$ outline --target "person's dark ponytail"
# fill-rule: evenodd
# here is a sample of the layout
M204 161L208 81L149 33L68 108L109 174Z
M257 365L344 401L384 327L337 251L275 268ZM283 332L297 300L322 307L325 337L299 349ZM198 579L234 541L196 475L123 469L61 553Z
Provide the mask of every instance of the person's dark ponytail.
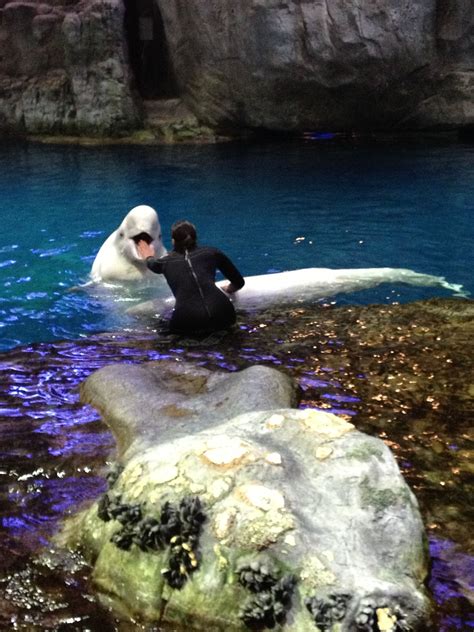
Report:
M195 245L196 241L192 236L188 234L185 238L181 243L183 247L187 250Z
M189 250L193 249L196 245L197 239L196 227L190 222L186 220L181 220L173 224L171 232L171 235L174 242L174 251L181 253L185 253Z

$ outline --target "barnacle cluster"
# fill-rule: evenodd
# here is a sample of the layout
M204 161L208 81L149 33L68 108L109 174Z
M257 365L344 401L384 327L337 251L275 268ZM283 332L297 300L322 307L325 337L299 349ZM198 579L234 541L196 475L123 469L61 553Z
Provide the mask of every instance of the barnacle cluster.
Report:
M291 605L291 600L296 581L294 576L289 576L278 578L274 570L267 565L254 560L250 565L241 567L237 572L241 584L256 596L246 603L240 613L240 617L248 628L256 630L267 628L273 628L277 625L285 622L287 613Z
M170 535L169 542L170 547L169 568L161 572L171 587L180 589L187 580L189 575L197 569L199 562L197 550L200 533L205 517L199 497L187 497L182 499L177 509L168 504L166 508L166 517Z
M305 599L305 605L312 616L316 625L321 632L325 632L331 629L334 623L344 620L347 610L347 605L351 599L350 595L343 593L337 594L329 594L325 599L321 598L313 597Z
M105 493L98 504L98 517L106 522L114 518L122 524L122 529L112 535L111 541L123 550L129 550L133 544L137 545L143 552L163 550L169 547L170 551L168 568L161 571L170 587L181 589L191 573L198 569L199 559L197 551L202 525L206 519L199 497L186 497L182 499L177 507L166 501L161 509L159 518L149 517L143 517L142 506L122 503L121 496Z
M120 495L113 495L109 493L105 493L100 500L98 504L98 515L101 520L108 521L112 519L116 519L123 525L135 524L142 519L142 514L141 505L137 504L132 505L130 504L122 503Z
M113 495L109 492L104 494L98 504L98 517L104 521L116 520L122 525L122 529L112 535L111 540L117 546L124 550L129 550L134 541L135 530L136 526L142 519L142 508L140 504L131 504L123 503L120 495Z
M120 464L116 462L110 468L105 477L107 481L110 490L114 485L125 468Z
M379 632L387 630L391 632L411 632L412 630L402 609L398 604L389 606L383 598L367 597L358 603L354 622L357 632ZM333 625L344 620L353 597L344 593L330 594L324 598L312 597L305 600L305 605L312 616L315 624L321 632L325 632L333 629Z
M404 613L399 605L391 606L384 604L376 603L375 599L368 598L361 600L355 619L356 630L360 632L379 632L379 616L382 611L387 611L391 613L392 625L391 632L411 632L412 628L409 624Z
M197 551L189 540L185 540L180 536L173 536L170 541L171 551L169 562L169 568L162 571L162 573L170 587L181 589L187 580L189 575L197 569L199 562Z

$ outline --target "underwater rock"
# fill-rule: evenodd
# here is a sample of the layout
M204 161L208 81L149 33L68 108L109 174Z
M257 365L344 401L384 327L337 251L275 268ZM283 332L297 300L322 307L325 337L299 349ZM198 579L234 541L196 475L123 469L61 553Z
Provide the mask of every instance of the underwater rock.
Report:
M280 627L297 632L331 629L336 623L343 630L385 629L399 631L423 629L429 608L424 582L427 572L426 539L416 500L406 484L388 447L379 439L362 434L342 418L310 409L273 408L243 412L231 418L224 407L214 406L211 414L201 401L214 374L183 364L155 363L140 366L122 365L119 380L115 371L100 369L100 379L88 378L87 397L96 401L115 433L122 433L123 426L152 399L157 385L180 385L186 406L197 417L184 428L181 417L152 421L157 426L152 437L143 411L141 421L128 429L144 433L145 441L138 439L121 452L122 473L105 496L86 510L67 520L57 542L83 550L93 568L93 581L106 603L124 616L184 625L186 629L241 630ZM247 380L253 382L263 367L253 368L226 376L235 380L244 398ZM239 400L234 384L217 375L216 379L226 393ZM265 369L265 383L282 387L276 369ZM154 477L157 469L173 467L177 474L170 480ZM115 394L109 392L111 383L118 383L126 398L116 407ZM254 409L270 401L271 392L251 400ZM147 376L147 388L139 387L143 376ZM269 454L279 454L279 459L267 459ZM316 457L326 447L325 458ZM291 400L293 391L285 390Z

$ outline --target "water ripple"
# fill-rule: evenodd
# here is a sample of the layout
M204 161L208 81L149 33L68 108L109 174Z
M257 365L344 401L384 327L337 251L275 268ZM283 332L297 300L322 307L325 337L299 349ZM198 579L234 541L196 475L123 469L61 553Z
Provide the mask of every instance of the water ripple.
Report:
M0 268L3 268L11 266L15 264L16 264L16 260L13 260L12 259L8 260L0 261Z

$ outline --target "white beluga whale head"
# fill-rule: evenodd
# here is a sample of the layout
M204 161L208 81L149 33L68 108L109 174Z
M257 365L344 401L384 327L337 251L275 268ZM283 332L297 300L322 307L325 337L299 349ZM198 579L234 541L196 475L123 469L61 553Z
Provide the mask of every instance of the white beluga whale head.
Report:
M156 257L160 257L166 254L166 250L163 244L161 228L157 213L151 206L141 205L131 209L118 228L108 237L99 250L92 265L91 274L92 281L116 282L141 280L153 274L148 270L145 262L137 250L138 243L143 240L154 247Z

